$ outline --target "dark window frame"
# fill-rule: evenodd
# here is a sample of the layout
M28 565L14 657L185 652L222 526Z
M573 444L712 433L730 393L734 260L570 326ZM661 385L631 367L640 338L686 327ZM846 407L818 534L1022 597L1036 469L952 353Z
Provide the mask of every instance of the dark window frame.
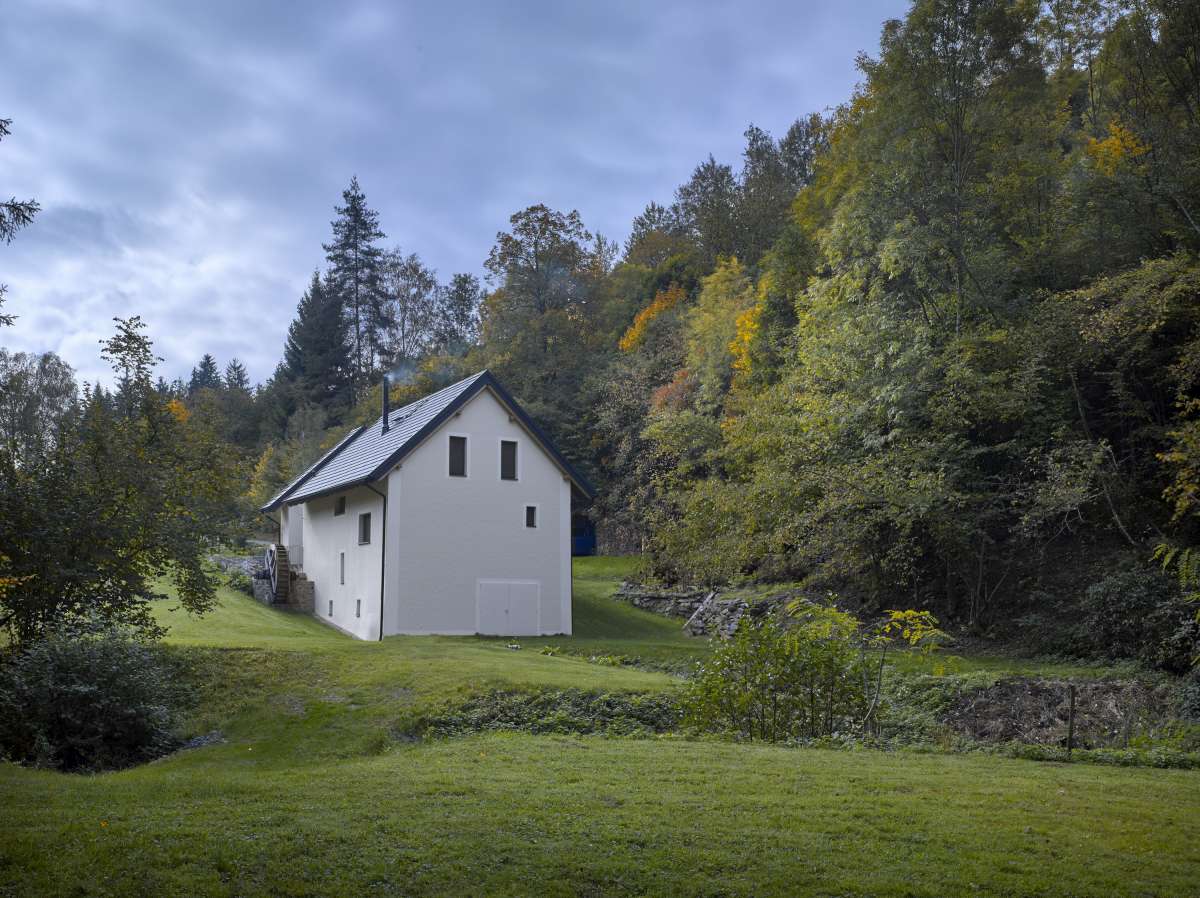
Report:
M340 516L345 514L346 510L347 500L347 496L338 496L335 500L334 510L333 512L334 516Z
M339 552L339 585L345 585L345 552Z
M371 541L371 512L364 512L359 514L358 519L358 545L369 545Z
M468 438L464 435L449 435L448 442L448 476L465 478L469 476L468 453ZM461 458L455 459L456 446L461 446ZM460 470L456 470L456 461L460 462Z
M519 481L519 456L518 441L502 439L500 442L500 479L507 481ZM507 447L511 447L511 470L506 470L506 462L505 451ZM506 476L506 474L511 474L511 476Z
M525 525L526 529L538 529L539 525L538 518L538 506L535 504L525 504Z

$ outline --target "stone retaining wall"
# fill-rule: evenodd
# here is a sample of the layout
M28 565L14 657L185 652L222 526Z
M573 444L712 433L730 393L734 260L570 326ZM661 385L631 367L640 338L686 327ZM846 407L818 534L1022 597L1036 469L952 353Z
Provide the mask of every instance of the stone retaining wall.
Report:
M685 590L655 589L645 585L623 582L613 597L661 615L684 618L683 629L691 636L717 635L725 639L733 633L744 616L748 615L755 621L777 613L789 602L798 596L798 592L791 590L748 600L737 595L722 595L718 590Z
M264 556L260 554L245 556L211 556L210 559L223 571L241 573L250 578L253 597L261 603L285 610L307 613L313 613L315 602L315 590L313 582L308 579L303 571L293 570L288 601L276 603L266 573Z

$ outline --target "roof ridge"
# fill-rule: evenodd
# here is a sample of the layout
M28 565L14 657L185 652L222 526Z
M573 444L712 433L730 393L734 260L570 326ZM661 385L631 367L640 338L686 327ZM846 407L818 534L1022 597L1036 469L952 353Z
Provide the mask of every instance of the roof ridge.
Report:
M491 373L487 368L440 388L420 398L389 411L389 426L409 415L420 405L428 402L440 394ZM376 423L382 424L383 418L382 412L376 419ZM401 416L402 412L412 409L406 414Z
M487 368L389 412L389 428L385 431L381 426L383 415L373 424L363 425L349 435L315 465L290 484L264 507L264 511L272 510L285 502L301 502L378 480L467 402L484 390L490 389L585 494L594 496L594 490L583 476L555 448L548 437L528 415Z

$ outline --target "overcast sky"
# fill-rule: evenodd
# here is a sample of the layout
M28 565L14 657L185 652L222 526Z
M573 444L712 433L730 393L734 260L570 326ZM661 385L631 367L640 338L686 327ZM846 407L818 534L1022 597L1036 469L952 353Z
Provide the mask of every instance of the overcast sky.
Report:
M142 315L170 377L185 375L203 352L243 359L255 381L270 376L303 285L322 258L334 204L355 173L392 244L417 253L445 279L458 270L478 273L496 234L514 211L536 202L579 211L588 227L620 242L648 200L665 201L707 153L736 164L750 121L780 137L794 118L844 101L856 80L854 55L875 50L882 21L904 14L905 2L574 3L332 2L56 0L4 0L0 27L0 117L13 119L12 136L0 144L0 195L37 199L44 207L33 225L0 251L0 281L10 284L7 311L21 316L14 327L0 331L0 344L13 349L58 352L87 380L110 380L97 349L114 316Z

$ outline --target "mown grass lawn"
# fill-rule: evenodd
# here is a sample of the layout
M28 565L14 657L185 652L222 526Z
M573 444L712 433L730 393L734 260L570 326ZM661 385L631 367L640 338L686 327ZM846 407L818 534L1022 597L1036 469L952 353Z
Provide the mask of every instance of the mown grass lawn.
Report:
M643 740L497 734L415 744L392 738L392 726L408 710L505 684L571 686L610 690L677 689L677 680L656 672L592 664L574 655L615 654L677 662L704 653L704 643L682 637L678 624L608 600L619 565L589 558L576 566L576 638L524 641L516 652L499 639L403 638L360 644L310 619L286 616L227 592L220 610L198 622L161 607L172 641L194 656L205 675L204 699L192 724L198 732L219 728L227 741L127 771L88 778L0 766L0 894L27 895L602 895L1196 895L1200 890L1200 775L1193 772L1058 765L980 756L814 750L663 739ZM539 655L543 643L562 645L573 655Z

